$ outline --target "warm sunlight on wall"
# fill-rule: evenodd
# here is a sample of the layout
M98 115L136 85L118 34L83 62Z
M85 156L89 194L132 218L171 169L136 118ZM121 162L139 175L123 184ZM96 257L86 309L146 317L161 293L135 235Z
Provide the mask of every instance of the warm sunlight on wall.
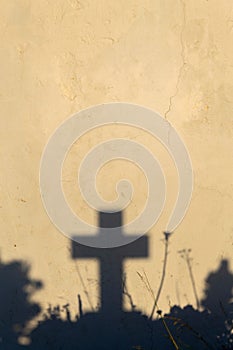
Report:
M46 1L18 0L1 2L0 26L1 36L1 78L0 83L1 117L0 121L2 170L1 175L1 258L5 261L16 259L25 260L32 265L32 276L43 281L44 286L35 296L45 309L49 303L56 305L70 303L76 313L77 294L81 295L85 309L95 308L99 304L98 290L99 286L98 267L95 261L72 261L70 253L70 241L57 231L48 218L42 205L38 184L40 159L46 142L57 126L72 114L91 105L115 101L131 102L153 109L167 118L177 130L187 145L193 164L195 183L192 201L187 215L170 240L167 273L164 287L159 302L160 309L167 310L170 304L196 303L187 265L178 252L183 249L191 249L192 267L198 295L202 296L205 276L211 271L216 269L221 259L232 257L233 218L232 214L233 186L232 182L233 92L233 11L231 1L221 0L221 11L216 10L217 1L132 0L128 1L86 1L68 0ZM93 133L80 141L80 150L75 144L64 166L63 183L66 194L75 210L80 210L84 218L94 222L97 217L88 209L84 210L80 204L78 190L73 190L77 168L81 158L92 145L119 132L122 136L137 137L137 141L149 146L152 151L160 157L167 177L168 191L168 201L164 215L150 233L150 255L149 259L129 260L125 263L128 288L137 307L149 314L154 303L147 285L140 276L147 278L155 294L161 277L164 247L162 231L175 199L177 182L174 166L160 145L146 135L121 127ZM146 184L141 173L130 164L112 162L106 169L102 169L97 182L100 190L106 198L113 198L116 178L129 174L135 184L135 202L126 214L126 220L134 216L144 204L146 196ZM130 307L127 299L124 306Z

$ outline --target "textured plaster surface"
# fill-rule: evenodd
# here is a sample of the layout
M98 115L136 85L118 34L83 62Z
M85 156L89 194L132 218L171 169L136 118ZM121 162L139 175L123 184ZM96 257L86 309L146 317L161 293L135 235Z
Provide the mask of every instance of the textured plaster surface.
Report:
M32 276L43 280L44 288L34 296L42 306L71 303L72 309L76 313L77 293L81 295L85 309L95 309L99 303L98 290L99 285L98 266L95 261L73 261L70 256L70 241L57 231L48 218L41 203L38 178L40 160L44 146L56 127L72 114L91 105L114 101L125 101L143 105L155 110L172 123L186 143L193 163L195 183L192 201L187 215L170 240L167 274L159 305L163 310L167 310L170 304L196 304L186 264L179 255L178 250L191 248L192 264L198 295L202 296L205 278L210 271L216 269L222 258L232 259L233 223L232 209L233 201L233 58L233 8L231 0L205 0L81 1L75 0L37 1L23 0L7 1L1 0L0 5L0 34L1 38L0 55L0 103L1 113L0 120L1 166L0 179L1 191L0 206L1 258L5 261L20 259L28 261L32 267ZM116 136L128 137L144 144L154 152L161 162L167 177L168 189L168 199L163 216L150 232L150 258L143 260L126 261L127 286L137 307L147 313L151 312L153 299L146 282L146 276L155 295L161 277L164 245L162 233L174 203L177 189L176 173L173 163L161 145L150 136L137 129L118 126L93 131L82 138L71 150L63 168L63 185L71 205L84 219L94 223L96 219L95 213L84 205L76 186L76 173L78 166L88 150L97 143ZM107 199L113 199L115 184L121 177L129 177L135 187L134 201L125 214L125 220L131 220L142 208L146 198L146 184L142 173L129 162L116 161L108 164L98 175L97 183L100 193ZM125 307L130 307L126 298Z

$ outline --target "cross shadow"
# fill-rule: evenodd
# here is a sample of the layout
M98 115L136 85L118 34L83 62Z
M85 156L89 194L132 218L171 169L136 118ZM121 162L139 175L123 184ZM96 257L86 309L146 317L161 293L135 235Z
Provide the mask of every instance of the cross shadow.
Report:
M145 234L133 242L116 248L94 248L85 246L72 241L72 259L84 259L97 258L100 266L99 272L100 290L100 307L97 313L89 313L83 316L79 321L79 325L90 336L79 339L79 345L84 349L89 349L98 348L97 344L101 344L101 349L128 349L135 348L141 344L149 344L148 337L148 326L152 327L152 323L146 316L135 310L130 312L125 311L123 307L124 281L123 282L124 270L124 262L126 259L145 258L149 257L149 243L148 238ZM101 228L119 228L118 234L124 236L124 234L121 230L122 222L122 212L109 213L103 212L99 212L99 218L100 236L102 233Z
M72 259L92 259L94 258L98 260L100 266L99 270L100 292L100 299L101 303L99 313L104 318L108 319L109 317L112 319L119 318L122 313L122 308L123 300L122 302L123 292L123 277L124 275L123 266L125 259L147 258L149 254L148 249L148 236L142 236L135 241L129 244L114 248L94 248L82 245L73 241L72 244ZM99 220L100 234L102 228L112 228L121 227L122 223L122 212L109 213L101 212L99 214ZM123 235L120 229L117 234L124 236Z

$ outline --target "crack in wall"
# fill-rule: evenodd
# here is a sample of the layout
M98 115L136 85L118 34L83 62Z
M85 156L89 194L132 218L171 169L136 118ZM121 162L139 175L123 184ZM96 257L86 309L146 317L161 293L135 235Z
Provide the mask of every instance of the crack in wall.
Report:
M184 42L183 35L185 29L186 23L186 19L185 2L182 0L180 0L181 6L182 6L183 18L183 22L180 35L181 54L181 59L182 63L179 69L178 77L177 78L177 82L175 88L175 93L169 97L169 105L165 113L164 114L165 119L167 119L168 115L171 111L172 107L172 103L174 99L178 94L179 90L179 86L180 84L183 71L186 64L185 57L185 46Z

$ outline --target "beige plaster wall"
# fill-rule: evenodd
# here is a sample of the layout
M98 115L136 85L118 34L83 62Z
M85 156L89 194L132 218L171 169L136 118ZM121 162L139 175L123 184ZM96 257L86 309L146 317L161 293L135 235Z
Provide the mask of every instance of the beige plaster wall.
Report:
M155 110L170 121L184 139L192 159L195 177L195 184L192 201L187 215L170 240L169 255L166 279L159 305L163 310L167 310L170 304L195 302L187 266L178 253L181 249L191 248L192 266L199 297L201 298L205 279L208 273L216 268L223 257L232 259L233 218L232 213L233 187L232 177L233 165L233 6L230 0L157 0L99 1L58 0L54 1L0 0L0 23L0 104L1 112L0 121L1 189L0 208L1 258L5 261L19 258L27 261L32 265L31 276L43 280L44 288L34 297L43 306L70 303L75 313L77 302L77 293L81 295L86 310L98 306L98 267L95 261L73 261L70 257L70 241L57 231L47 216L41 202L38 182L40 157L47 140L57 126L72 114L91 105L114 101L125 101L143 105ZM162 231L174 203L177 187L177 182L174 167L167 154L157 142L140 131L120 127L96 131L80 140L80 153L75 144L66 162L63 174L64 188L72 206L86 219L95 222L96 218L91 210L83 208L78 190L74 190L75 172L82 158L91 146L100 141L119 135L133 138L149 147L159 157L167 176L169 196L164 214L149 234L151 239L150 256L147 260L126 261L127 285L135 303L143 312L150 313L153 303L150 291L138 275L147 276L152 289L156 293L161 276L164 245ZM98 175L98 188L107 199L113 198L115 182L122 176L129 175L136 188L134 203L126 214L126 220L131 219L142 207L146 197L143 175L131 164L112 162ZM106 187L106 179L113 180ZM127 299L124 307L130 307Z

